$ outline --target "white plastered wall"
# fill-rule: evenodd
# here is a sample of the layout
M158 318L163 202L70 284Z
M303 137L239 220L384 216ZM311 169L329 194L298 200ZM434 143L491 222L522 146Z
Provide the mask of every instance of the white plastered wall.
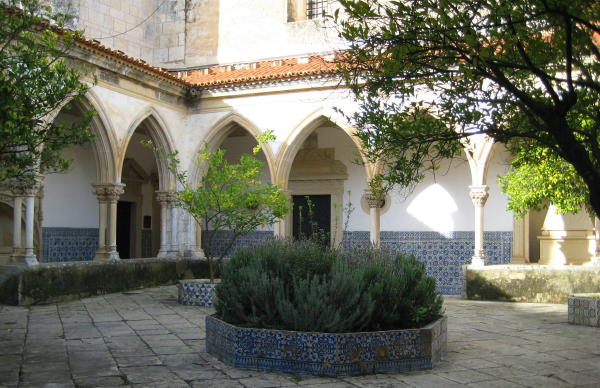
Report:
M65 159L72 160L70 168L66 172L47 174L44 179L44 195L42 205L44 215L42 223L44 227L98 228L98 202L92 192L92 184L96 183L96 168L90 143L82 146L71 146L64 150L62 154Z
M330 51L340 48L340 41L335 30L327 27L323 19L308 20L293 22L287 22L287 0L242 2L238 0L220 0L220 6L218 40L218 63L242 62L271 57L282 57ZM238 28L243 21L244 28Z
M489 231L511 231L513 223L513 215L507 208L508 201L507 196L503 194L497 181L499 176L506 174L509 170L509 164L511 157L505 147L501 144L496 144L491 158L489 162L489 168L487 178L487 184L489 187L489 196L485 208L485 217L484 230Z

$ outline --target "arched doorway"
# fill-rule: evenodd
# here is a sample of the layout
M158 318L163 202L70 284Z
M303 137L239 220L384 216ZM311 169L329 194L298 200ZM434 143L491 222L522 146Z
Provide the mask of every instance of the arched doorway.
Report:
M225 158L230 163L238 163L242 154L252 155L264 163L264 167L261 172L263 181L270 183L272 175L271 151L268 144L264 144L261 151L253 155L253 150L258 144L255 136L261 132L248 121L238 116L230 116L217 123L207 138L206 142L208 149L214 151L218 149L225 150ZM223 231L213 236L214 231L210 225L196 225L196 239L205 250L205 245L212 237L213 254L219 254L226 250L231 237L229 231ZM266 226L243 236L236 243L229 252L240 246L249 246L261 243L273 236L273 226ZM195 184L200 184L203 171L197 166L192 166L192 178Z
M336 124L324 117L319 117L303 128L296 135L292 134L290 142L283 151L279 166L278 175L294 203L294 209L284 222L283 232L284 236L305 236L315 231L315 224L318 235L329 239L330 244L339 245L344 239L344 233L356 230L369 230L368 217L352 216L352 212L364 212L360 205L368 179L367 172L355 142L349 134Z
M146 144L150 142L157 147L162 147L167 153L172 150L161 127L156 119L150 115L139 123L128 140L127 147L122 159L121 170L121 182L125 185L123 194L119 198L117 205L116 238L117 250L121 259L156 257L161 247L161 208L157 198L156 193L168 185L165 177L169 176L165 161L161 158L159 154ZM170 246L170 252L175 249Z

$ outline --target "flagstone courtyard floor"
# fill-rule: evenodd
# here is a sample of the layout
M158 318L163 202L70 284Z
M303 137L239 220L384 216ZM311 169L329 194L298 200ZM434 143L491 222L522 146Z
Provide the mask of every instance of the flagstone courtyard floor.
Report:
M521 387L600 386L600 328L568 325L566 305L479 302L447 298L445 306L448 317L448 355L440 366L430 371L336 379L232 369L206 353L204 343L204 317L213 310L176 304L176 287L169 286L110 295L51 305L27 307L0 306L0 387L93 387L97 386L160 387L269 387L294 386L327 388L348 387Z

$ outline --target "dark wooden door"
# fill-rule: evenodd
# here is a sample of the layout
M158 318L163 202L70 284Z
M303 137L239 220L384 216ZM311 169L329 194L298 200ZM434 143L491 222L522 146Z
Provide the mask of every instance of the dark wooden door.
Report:
M125 259L132 257L132 249L133 245L132 243L133 227L132 222L133 214L133 202L119 201L117 204L117 248L120 258Z
M331 225L331 195L293 195L293 234L294 238L306 238L315 240L325 245L329 245L330 241Z

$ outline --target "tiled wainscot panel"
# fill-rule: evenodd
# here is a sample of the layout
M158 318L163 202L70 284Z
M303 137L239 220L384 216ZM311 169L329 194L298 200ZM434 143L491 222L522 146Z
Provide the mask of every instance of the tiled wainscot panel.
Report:
M42 262L56 262L93 260L97 247L99 237L97 228L68 228L46 227L42 229L43 249Z

